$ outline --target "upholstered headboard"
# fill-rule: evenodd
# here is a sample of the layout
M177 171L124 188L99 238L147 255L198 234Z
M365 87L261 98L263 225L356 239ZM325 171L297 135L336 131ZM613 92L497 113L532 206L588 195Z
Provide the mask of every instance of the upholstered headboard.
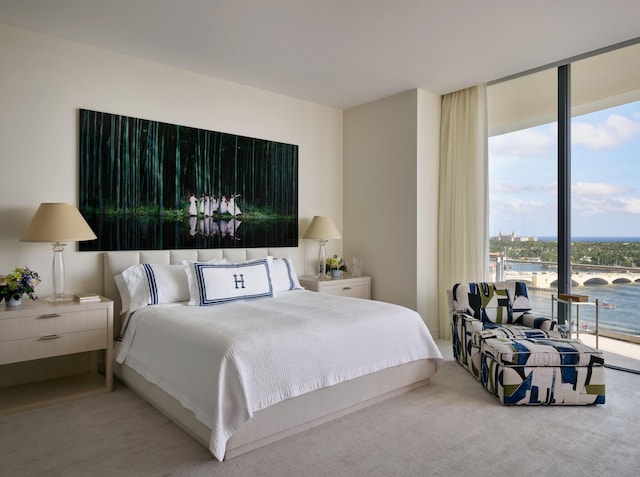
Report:
M192 260L205 261L224 258L231 262L238 262L263 257L269 255L280 258L290 258L298 275L303 271L299 248L250 248L246 249L212 249L178 250L128 251L104 252L104 288L102 295L107 297L114 301L114 333L119 333L121 326L121 301L114 277L130 266L143 263L158 264L180 264L182 260Z

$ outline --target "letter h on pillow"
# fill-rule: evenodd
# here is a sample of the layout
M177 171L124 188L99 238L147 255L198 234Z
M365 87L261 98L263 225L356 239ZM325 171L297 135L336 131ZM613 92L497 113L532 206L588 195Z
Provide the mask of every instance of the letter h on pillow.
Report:
M189 304L202 306L218 304L236 300L275 296L275 291L272 284L270 272L271 256L255 260L233 264L217 264L194 262L187 265L186 270L189 285L190 297Z

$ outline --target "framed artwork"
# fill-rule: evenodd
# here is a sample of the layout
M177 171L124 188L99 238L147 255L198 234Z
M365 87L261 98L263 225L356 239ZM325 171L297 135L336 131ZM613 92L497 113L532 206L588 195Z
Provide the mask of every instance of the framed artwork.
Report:
M79 242L79 250L84 251L218 248L288 247L298 246L298 146L272 141L81 109L79 120L79 209L98 237L95 241Z

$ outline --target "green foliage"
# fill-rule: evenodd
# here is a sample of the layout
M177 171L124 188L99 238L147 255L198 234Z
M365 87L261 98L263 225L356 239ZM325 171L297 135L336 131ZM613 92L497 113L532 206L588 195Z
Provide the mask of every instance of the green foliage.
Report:
M575 264L628 267L640 267L640 242L571 242L571 262ZM506 253L507 258L517 259L538 260L542 262L557 262L558 253L556 241L502 242L504 241L490 240L490 252L499 252Z

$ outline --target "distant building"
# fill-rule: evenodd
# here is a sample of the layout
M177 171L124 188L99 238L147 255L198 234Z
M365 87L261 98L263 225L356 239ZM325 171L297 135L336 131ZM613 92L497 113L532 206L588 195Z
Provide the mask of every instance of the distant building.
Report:
M516 235L515 231L508 235L504 234L500 231L498 236L492 239L503 242L521 242L536 241L539 239L536 237L527 237L529 236L520 237Z

